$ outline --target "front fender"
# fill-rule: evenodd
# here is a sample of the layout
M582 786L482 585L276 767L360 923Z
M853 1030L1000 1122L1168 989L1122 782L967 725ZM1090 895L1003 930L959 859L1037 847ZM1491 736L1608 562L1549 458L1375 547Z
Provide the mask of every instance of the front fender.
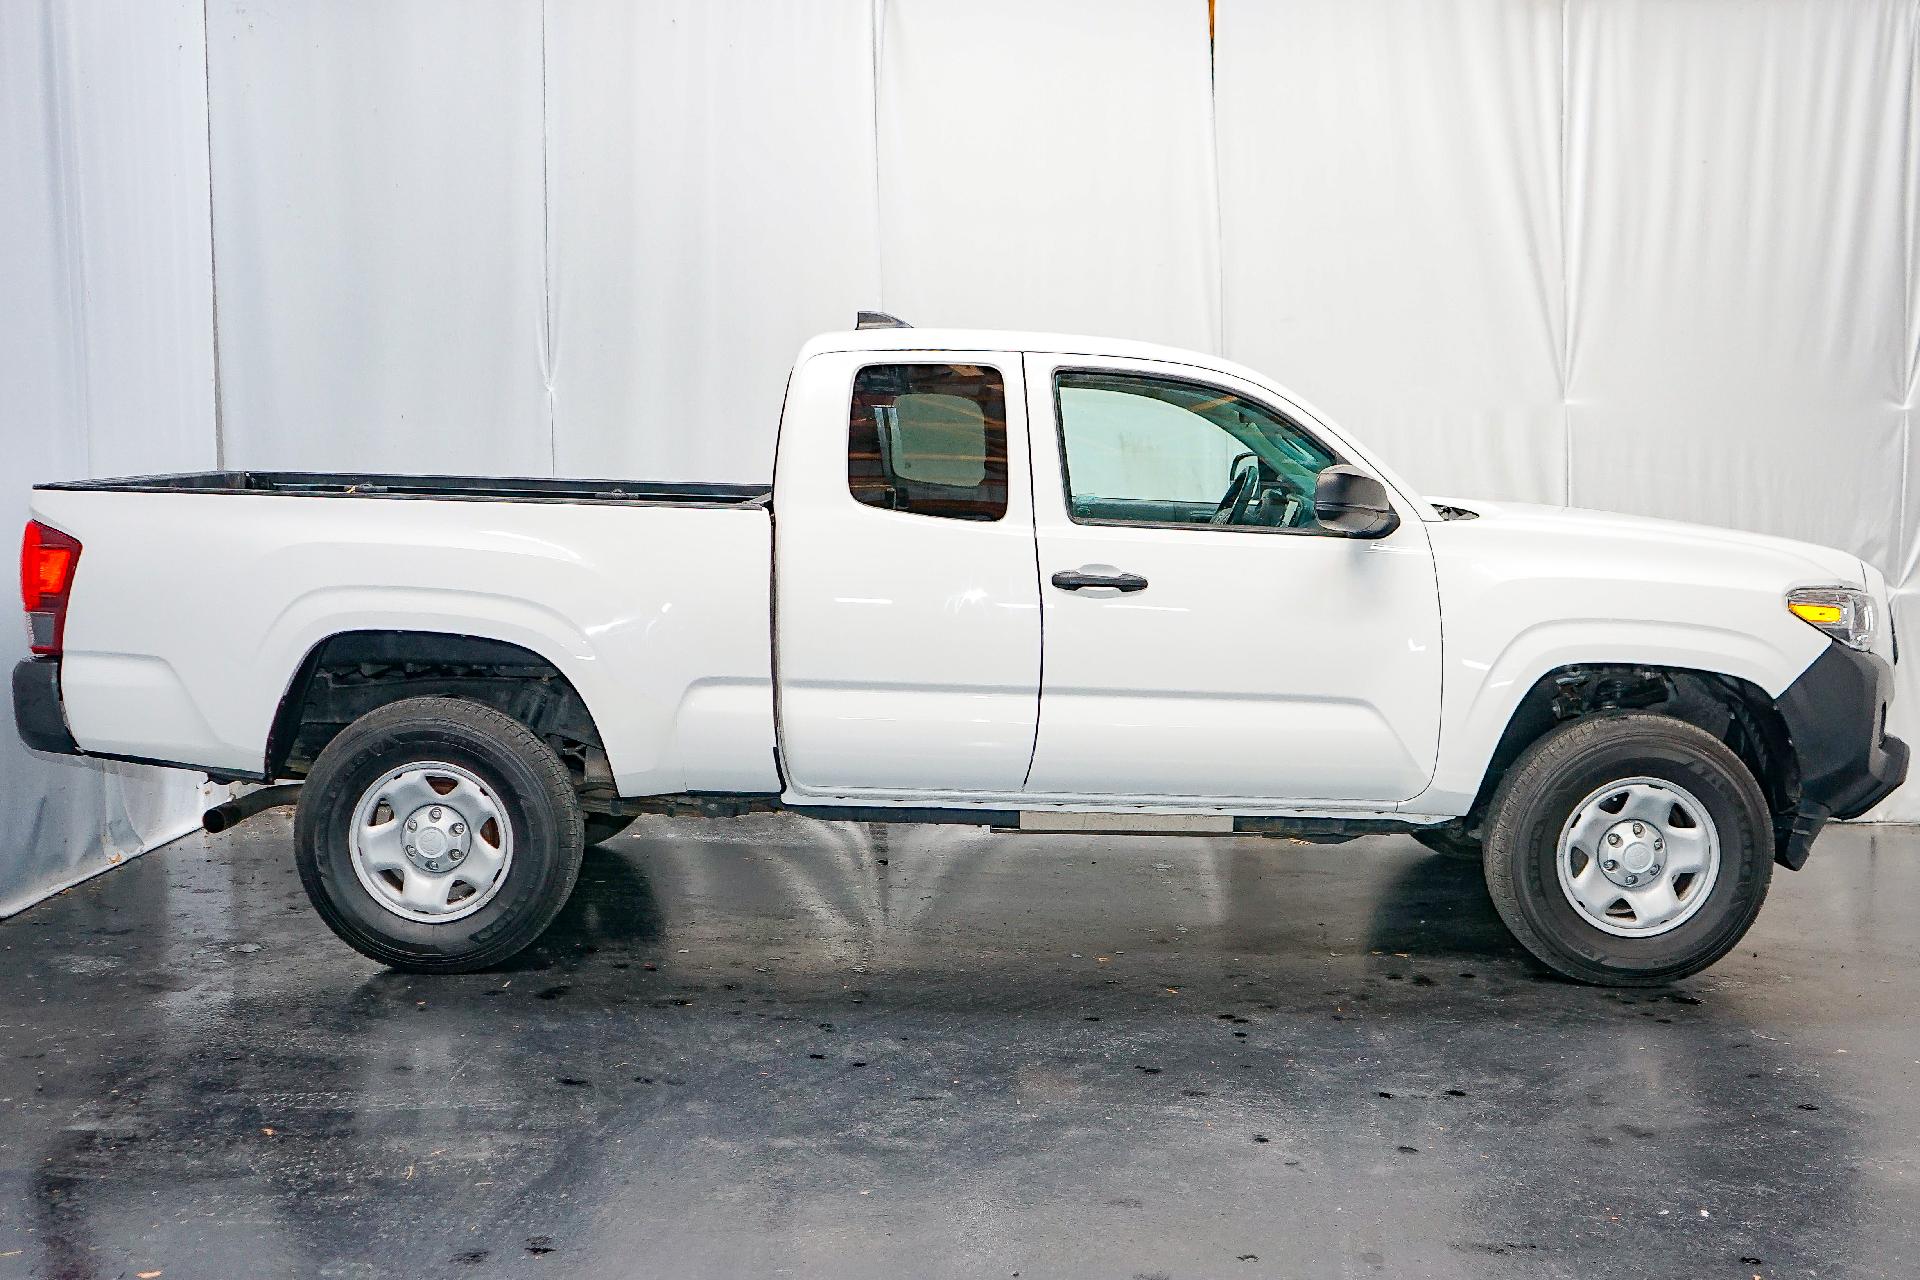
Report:
M1426 792L1401 806L1410 811L1464 816L1477 796L1496 748L1523 699L1540 679L1561 668L1590 665L1626 665L1696 671L1738 678L1777 698L1825 649L1824 637L1789 618L1792 628L1774 628L1768 636L1707 622L1691 623L1638 619L1579 617L1538 622L1519 631L1488 661L1450 649L1446 668L1440 749L1434 779Z

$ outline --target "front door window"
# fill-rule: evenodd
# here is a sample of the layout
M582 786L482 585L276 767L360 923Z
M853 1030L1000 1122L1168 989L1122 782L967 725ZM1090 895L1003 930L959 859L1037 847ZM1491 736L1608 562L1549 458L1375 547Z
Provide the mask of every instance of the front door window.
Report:
M1055 388L1070 514L1075 523L1319 531L1312 510L1317 474L1338 459L1296 425L1259 404L1224 390L1196 383L1118 372L1062 370L1055 375Z

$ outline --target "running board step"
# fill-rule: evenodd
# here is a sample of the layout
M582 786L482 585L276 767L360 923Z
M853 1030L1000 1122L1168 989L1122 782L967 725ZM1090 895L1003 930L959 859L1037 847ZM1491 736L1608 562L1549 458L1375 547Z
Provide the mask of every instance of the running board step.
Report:
M1043 811L1020 811L1017 830L1024 832L1126 834L1232 834L1235 828L1234 817L1223 814L1144 814Z

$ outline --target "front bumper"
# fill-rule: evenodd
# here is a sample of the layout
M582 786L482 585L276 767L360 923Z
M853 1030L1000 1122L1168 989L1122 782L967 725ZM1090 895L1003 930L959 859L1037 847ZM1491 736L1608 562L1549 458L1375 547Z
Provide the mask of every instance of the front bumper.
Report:
M22 660L13 669L12 694L15 723L21 740L31 749L62 754L81 754L64 719L60 689L60 663L56 657Z
M1793 811L1780 816L1776 848L1777 861L1794 870L1805 864L1814 838L1830 818L1854 818L1872 808L1906 780L1910 750L1905 742L1884 732L1893 689L1893 670L1884 660L1834 642L1781 696L1776 704L1786 724L1799 769L1799 797Z

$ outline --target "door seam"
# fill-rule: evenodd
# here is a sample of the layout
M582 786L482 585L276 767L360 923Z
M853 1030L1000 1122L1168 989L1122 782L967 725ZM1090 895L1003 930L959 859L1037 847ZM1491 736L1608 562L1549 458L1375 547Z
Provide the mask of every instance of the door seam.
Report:
M1035 724L1029 750L1029 760L1019 788L1023 794L1030 783L1032 770L1037 759L1037 747L1044 707L1046 667L1046 602L1038 542L1037 489L1034 467L1034 383L1030 352L1019 352L1023 400L1025 405L1026 466L1029 485L1029 517L1036 597L1036 618L1039 635L1038 677L1035 694Z

